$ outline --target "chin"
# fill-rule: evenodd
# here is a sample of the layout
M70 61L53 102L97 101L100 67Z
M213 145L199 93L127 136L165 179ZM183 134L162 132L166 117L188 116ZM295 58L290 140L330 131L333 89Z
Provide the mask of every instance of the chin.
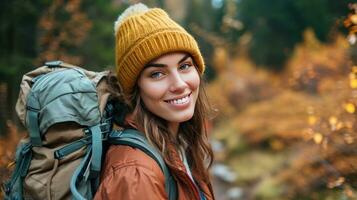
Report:
M173 121L178 122L179 123L189 121L193 116L193 112L192 114L188 114L188 115L181 116L172 120Z

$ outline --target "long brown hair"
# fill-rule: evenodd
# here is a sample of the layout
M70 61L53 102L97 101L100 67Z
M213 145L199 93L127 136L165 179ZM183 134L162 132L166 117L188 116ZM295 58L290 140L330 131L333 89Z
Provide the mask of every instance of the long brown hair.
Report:
M161 153L166 163L170 166L175 166L174 162L171 158L172 149L177 149L181 146L186 147L185 152L192 171L205 182L209 183L209 178L208 169L211 165L213 160L213 153L210 145L208 142L207 124L211 110L204 88L204 82L201 77L198 96L193 116L190 120L180 123L178 132L175 136L168 131L168 122L149 111L144 104L139 94L139 88L135 85L134 92L129 96L123 96L120 92L120 87L113 74L108 78L109 87L109 91L121 104L126 105L127 112L125 113L121 112L120 119L124 119L123 114L131 113L137 129L144 133L150 143L156 147ZM128 124L124 121L117 120L117 123L121 126L125 126Z

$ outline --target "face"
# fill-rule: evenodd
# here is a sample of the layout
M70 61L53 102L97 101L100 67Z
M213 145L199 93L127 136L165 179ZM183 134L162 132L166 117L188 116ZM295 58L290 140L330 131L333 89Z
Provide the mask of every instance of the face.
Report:
M188 54L182 53L170 53L162 56L147 64L138 79L138 85L141 98L147 109L154 114L162 118L170 123L178 123L186 121L192 118L199 91L200 78L192 59Z

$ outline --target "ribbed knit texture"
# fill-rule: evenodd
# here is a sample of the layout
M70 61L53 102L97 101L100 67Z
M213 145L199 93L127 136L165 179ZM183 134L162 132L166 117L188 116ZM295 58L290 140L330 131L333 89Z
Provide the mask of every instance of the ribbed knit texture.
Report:
M200 73L203 74L205 67L203 59L197 43L194 38L168 16L166 12L159 8L155 8L145 12L130 16L122 22L116 34L116 71L119 82L123 88L125 94L130 94L131 93L139 75L145 64L162 55L171 52L186 52L190 54L197 66Z

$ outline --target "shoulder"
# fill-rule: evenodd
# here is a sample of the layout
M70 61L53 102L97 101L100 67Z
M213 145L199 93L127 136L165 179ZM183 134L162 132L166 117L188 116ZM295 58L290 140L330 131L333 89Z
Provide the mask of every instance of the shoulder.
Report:
M101 179L101 183L96 193L95 198L96 200L107 199L123 199L132 200L137 199L160 200L167 199L165 188L165 178L158 164L149 156L140 150L129 146L112 145L107 152Z
M121 171L134 170L138 170L142 173L148 173L153 176L157 176L156 177L164 182L164 176L159 166L154 159L153 159L148 155L139 149L128 146L120 145L111 145L108 150L106 154L103 169L103 179L104 177L113 173L118 173L121 169Z

